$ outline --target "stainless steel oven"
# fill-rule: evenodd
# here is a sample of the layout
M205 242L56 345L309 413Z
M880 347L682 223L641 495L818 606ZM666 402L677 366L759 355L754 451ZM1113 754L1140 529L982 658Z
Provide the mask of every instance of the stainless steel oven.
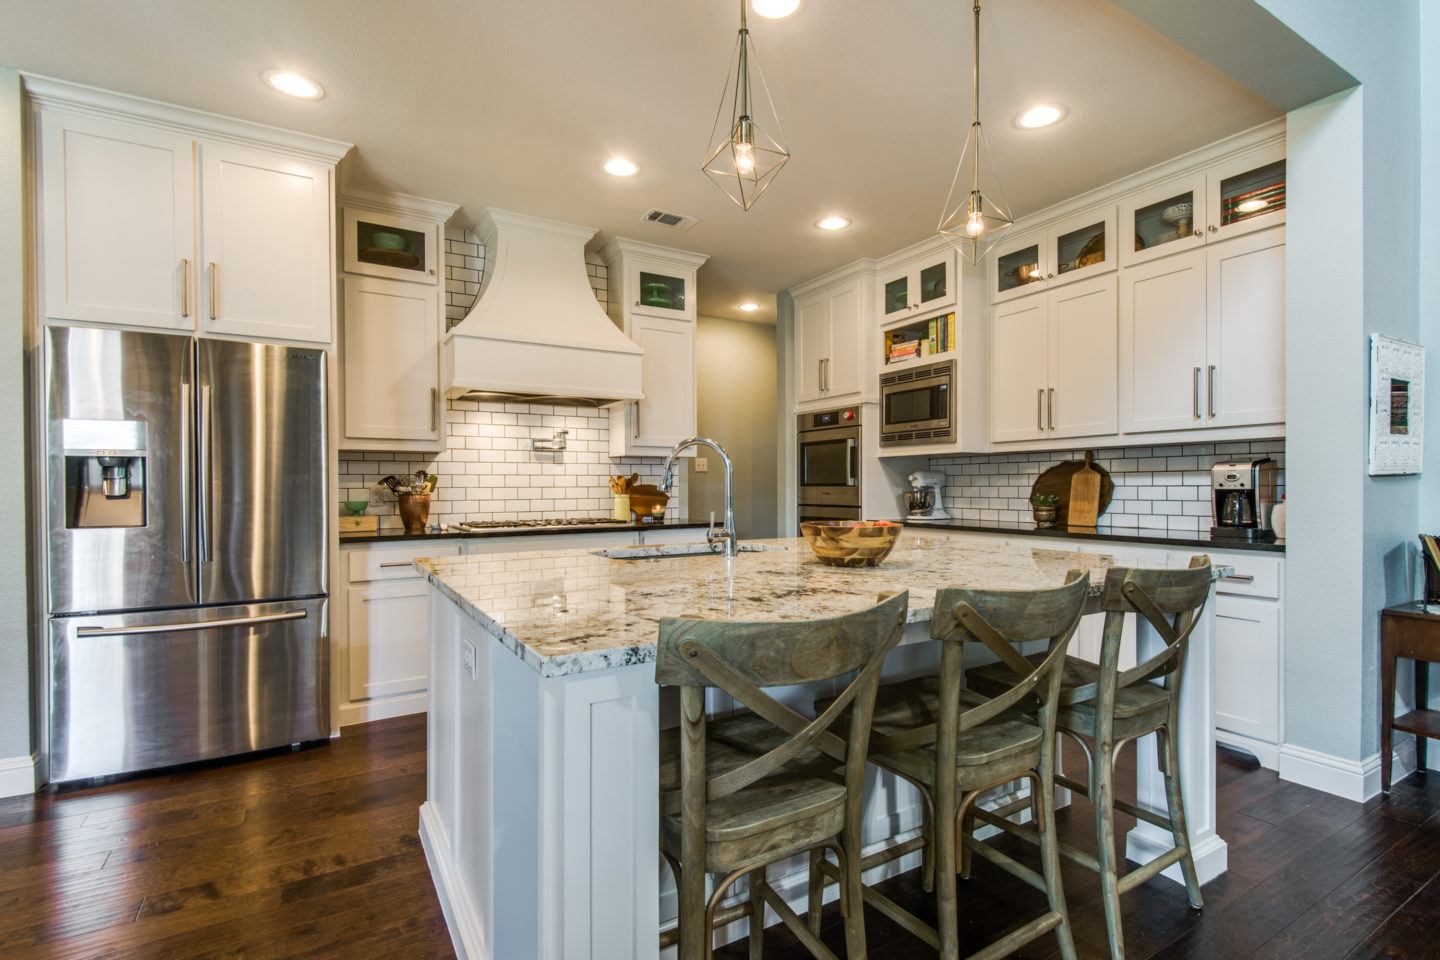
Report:
M934 364L909 368L880 375L880 446L946 443L955 440L954 388L955 364L952 360Z
M860 519L861 493L859 474L859 450L861 435L861 410L858 406L803 414L797 417L798 478L798 514L800 519Z

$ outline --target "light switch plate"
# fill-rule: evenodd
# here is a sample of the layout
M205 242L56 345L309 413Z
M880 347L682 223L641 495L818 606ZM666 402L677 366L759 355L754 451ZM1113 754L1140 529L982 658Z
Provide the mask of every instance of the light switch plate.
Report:
M477 651L474 643L467 640L463 643L462 656L462 662L466 673L471 679L475 679L477 675Z
M696 457L694 460L694 468L695 472L700 473L708 472L708 458L702 457Z

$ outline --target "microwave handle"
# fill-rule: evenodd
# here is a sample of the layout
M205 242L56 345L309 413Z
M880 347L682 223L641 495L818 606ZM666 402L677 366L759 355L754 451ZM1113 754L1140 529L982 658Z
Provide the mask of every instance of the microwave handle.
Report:
M855 463L857 448L856 440L852 439L846 439L846 486L855 486L857 482L855 474Z

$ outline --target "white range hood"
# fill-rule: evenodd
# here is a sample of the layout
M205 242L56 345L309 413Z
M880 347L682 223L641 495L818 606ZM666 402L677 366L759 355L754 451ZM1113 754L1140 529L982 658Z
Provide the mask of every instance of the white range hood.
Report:
M443 376L447 397L498 397L574 402L599 405L643 398L641 372L643 350L621 332L598 303L589 282L583 248L596 230L486 207L477 226L487 261L480 292L470 312L446 336L443 354Z

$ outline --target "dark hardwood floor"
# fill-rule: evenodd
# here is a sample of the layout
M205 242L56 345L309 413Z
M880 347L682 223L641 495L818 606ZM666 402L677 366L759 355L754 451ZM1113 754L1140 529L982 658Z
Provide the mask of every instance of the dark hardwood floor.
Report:
M327 745L81 789L0 801L0 958L447 958L453 955L417 836L417 809L424 793L424 718L417 716L346 729L343 738ZM1440 958L1440 777L1409 777L1389 797L1361 805L1282 782L1243 755L1221 750L1218 771L1221 833L1230 843L1230 872L1205 888L1206 910L1190 912L1180 885L1155 879L1125 899L1128 958ZM982 860L962 889L961 921L968 947L976 948L1011 925L1014 911L1037 908L1039 895ZM1067 864L1064 878L1079 954L1089 959L1107 956L1096 879ZM867 911L869 955L876 960L924 957L931 951L874 911ZM1058 821L1069 842L1094 849L1089 806L1080 798ZM888 894L925 916L933 912L914 872L886 882ZM767 931L766 960L806 957L790 935L777 926ZM823 936L843 956L838 910L826 909ZM1056 956L1051 937L1026 948L1025 957ZM716 955L739 960L746 952L732 947ZM1130 751L1124 778L1134 778Z

